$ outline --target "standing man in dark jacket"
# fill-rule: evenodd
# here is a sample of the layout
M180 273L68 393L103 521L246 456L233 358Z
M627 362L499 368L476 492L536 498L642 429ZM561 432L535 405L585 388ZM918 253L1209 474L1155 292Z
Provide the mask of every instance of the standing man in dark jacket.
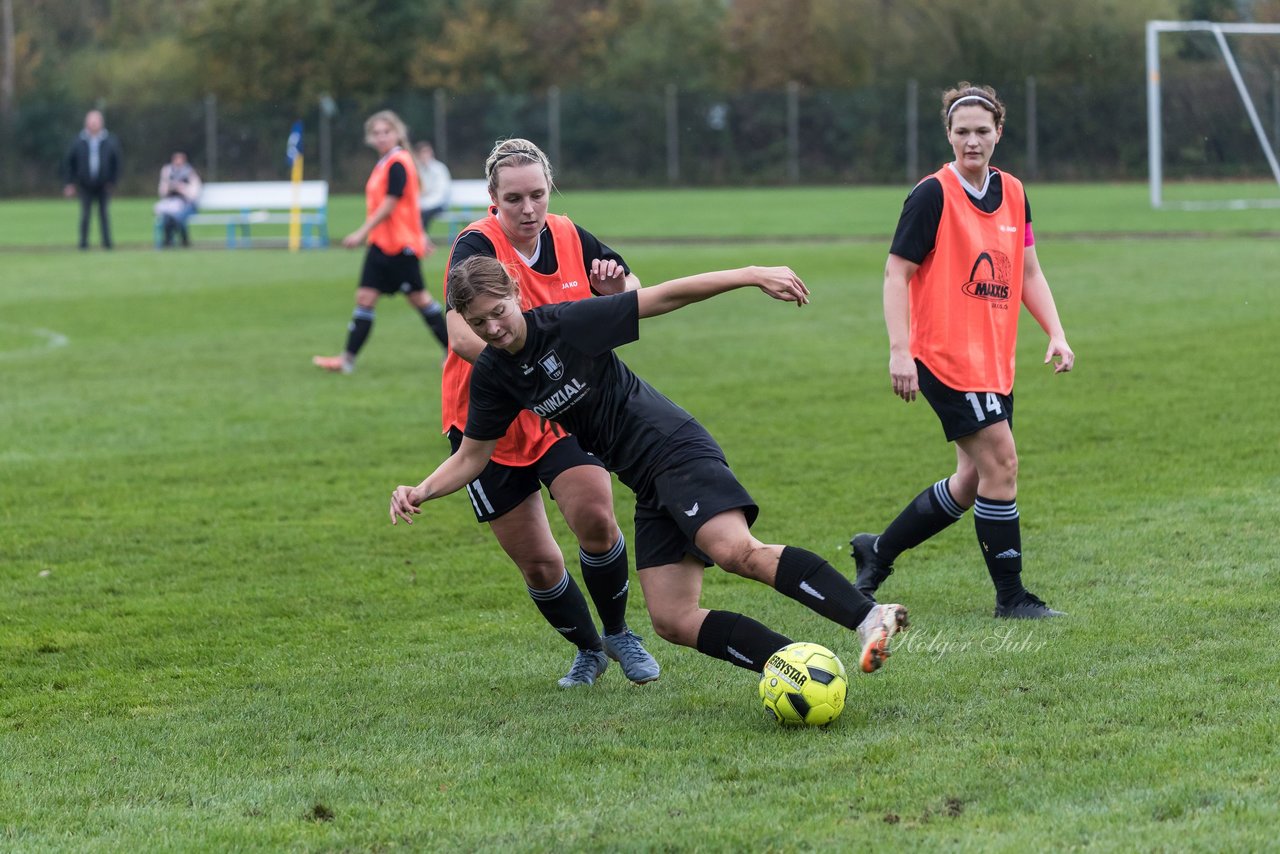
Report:
M108 209L109 196L118 179L120 167L120 150L115 138L105 130L102 113L92 109L85 117L84 129L71 145L64 162L65 185L64 196L71 197L78 192L81 204L81 213L79 227L79 249L87 249L91 206L96 201L98 205L102 246L109 250L112 246Z

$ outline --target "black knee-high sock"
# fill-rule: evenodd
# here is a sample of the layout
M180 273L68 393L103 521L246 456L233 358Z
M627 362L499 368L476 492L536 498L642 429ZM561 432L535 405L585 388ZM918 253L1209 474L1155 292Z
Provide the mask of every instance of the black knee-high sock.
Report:
M777 568L775 589L823 616L847 628L855 629L876 604L854 587L852 583L820 556L801 548L785 546Z
M444 316L444 312L439 302L433 301L420 309L420 313L427 325L442 345L447 349L449 343L447 326Z
M886 563L892 563L901 552L917 546L957 521L965 511L954 499L949 491L948 478L944 478L923 491L904 508L877 539L875 546L876 554Z
M620 534L614 547L602 554L590 554L581 549L579 555L584 581L604 628L604 634L609 635L620 633L626 629L626 611L629 587L627 551L624 537Z
M1002 605L1014 604L1025 590L1020 579L1022 564L1020 533L1020 520L1015 500L1001 501L985 498L978 495L974 507L975 530L990 575L996 589L997 602Z
M375 317L375 310L371 307L357 306L353 312L352 318L348 326L348 336L345 351L353 356L358 354L370 335Z
M702 624L696 643L698 651L707 655L759 673L772 653L791 643L790 639L771 630L762 624L746 616L733 612L711 610Z
M529 594L546 620L570 642L580 649L603 650L603 644L592 619L585 598L566 569L560 581L549 590L536 590L527 586Z

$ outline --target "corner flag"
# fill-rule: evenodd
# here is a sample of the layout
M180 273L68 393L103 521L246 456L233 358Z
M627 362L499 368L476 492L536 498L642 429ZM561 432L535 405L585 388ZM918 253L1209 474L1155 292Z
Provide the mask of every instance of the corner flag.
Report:
M299 120L293 124L286 146L286 158L291 168L292 202L290 216L288 246L291 251L296 251L300 248L301 236L301 220L300 197L304 158L303 153L303 122Z

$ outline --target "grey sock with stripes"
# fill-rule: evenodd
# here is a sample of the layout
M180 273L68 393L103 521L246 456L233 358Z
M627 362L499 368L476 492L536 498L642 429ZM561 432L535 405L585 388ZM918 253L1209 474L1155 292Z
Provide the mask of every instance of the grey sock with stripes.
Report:
M1015 500L1002 501L984 498L978 495L974 507L975 531L990 575L996 590L998 605L1010 605L1016 603L1025 591L1020 578L1022 567L1019 514Z
M603 644L592 618L585 599L567 569L559 582L549 589L541 591L527 586L528 593L546 620L570 642L580 649L603 650Z
M603 554L590 554L580 548L579 557L584 581L603 626L605 635L617 634L627 629L626 614L629 586L627 549L624 536L619 532L618 539L614 546Z
M944 478L924 490L903 509L878 538L875 545L876 554L887 564L891 564L901 552L919 545L957 521L966 511L954 499L949 490L949 478Z

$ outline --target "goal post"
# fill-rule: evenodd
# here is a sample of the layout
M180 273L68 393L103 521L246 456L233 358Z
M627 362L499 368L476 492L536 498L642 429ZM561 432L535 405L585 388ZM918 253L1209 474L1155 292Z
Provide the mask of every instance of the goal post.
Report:
M1280 192L1272 199L1237 198L1233 199L1171 202L1165 198L1164 132L1162 110L1162 85L1159 47L1161 33L1177 32L1181 33L1200 32L1209 33L1216 44L1272 177L1280 191L1280 165L1276 156L1277 140L1269 139L1235 55L1226 37L1230 35L1280 35L1280 24L1236 23L1219 23L1203 21L1167 21L1153 20L1146 23L1146 47L1148 122L1149 175L1151 206L1155 208L1219 208L1280 207Z

